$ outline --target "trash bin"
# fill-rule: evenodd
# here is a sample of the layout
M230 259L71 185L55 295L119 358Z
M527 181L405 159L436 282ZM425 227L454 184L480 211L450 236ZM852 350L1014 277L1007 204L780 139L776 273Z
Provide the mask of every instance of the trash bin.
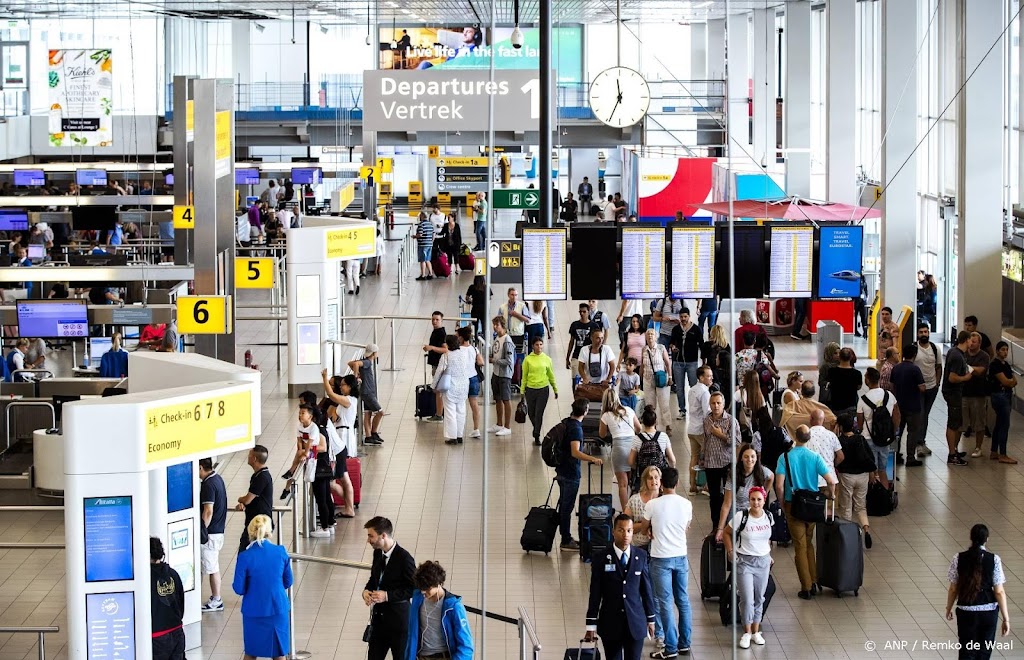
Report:
M816 327L815 339L817 351L818 364L824 363L824 354L825 346L832 341L842 345L842 327L838 322L830 320L819 320Z

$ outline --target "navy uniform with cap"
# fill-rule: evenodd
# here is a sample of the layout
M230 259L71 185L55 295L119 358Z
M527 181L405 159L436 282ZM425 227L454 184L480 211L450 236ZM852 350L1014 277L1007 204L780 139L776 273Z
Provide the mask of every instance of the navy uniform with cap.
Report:
M613 532L614 542L611 547L594 555L591 562L592 572L589 602L586 618L586 641L593 641L595 632L602 639L607 660L640 660L645 637L654 636L655 608L649 570L649 557L644 550L630 545L632 537L632 520L628 515L620 514L615 518Z

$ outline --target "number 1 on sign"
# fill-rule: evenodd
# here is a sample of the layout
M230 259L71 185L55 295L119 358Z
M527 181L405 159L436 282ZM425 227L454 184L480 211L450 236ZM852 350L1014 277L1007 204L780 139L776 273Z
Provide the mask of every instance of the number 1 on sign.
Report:
M539 119L540 109L540 100L539 96L540 82L538 78L532 79L521 87L521 91L530 94L531 104L531 119Z

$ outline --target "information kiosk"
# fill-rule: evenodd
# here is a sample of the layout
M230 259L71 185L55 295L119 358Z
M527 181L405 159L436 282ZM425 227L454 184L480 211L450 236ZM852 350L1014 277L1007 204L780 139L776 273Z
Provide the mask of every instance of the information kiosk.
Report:
M105 658L120 660L151 659L149 536L162 538L169 564L179 572L185 591L186 649L201 646L199 548L198 459L249 449L262 430L259 373L196 354L131 354L130 394L68 403L63 408L65 434L65 510L68 659Z

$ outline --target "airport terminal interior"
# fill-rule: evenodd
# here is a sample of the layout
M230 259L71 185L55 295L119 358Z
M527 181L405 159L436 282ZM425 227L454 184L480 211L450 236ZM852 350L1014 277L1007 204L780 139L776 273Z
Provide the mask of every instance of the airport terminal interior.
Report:
M1024 555L1024 277L1024 106L1020 102L1024 0L57 0L5 0L0 9L0 404L6 436L0 450L0 660L236 659L253 655L317 660L382 659L393 641L402 659L665 658L1024 658L1021 570ZM840 512L810 531L789 500L764 531L774 596L746 580L759 558L741 554L727 583L725 546L715 541L722 465L739 470L738 445L753 438L765 463L787 472L770 438L800 440L787 456L804 457L804 424L854 413L855 433L880 435L890 396L900 410L888 445L847 435L841 447L870 449L872 471L815 437L808 446L838 481ZM618 586L622 496L635 494L641 471L624 463L623 447L648 448L636 431L616 436L615 408L652 406L691 516L682 537L655 514L650 574ZM437 585L373 568L393 539L420 564L437 561L466 611L434 608ZM305 392L353 410L313 431L337 461L318 461L300 403ZM584 461L577 496L559 502L577 455L558 427L582 396ZM677 618L659 570L683 559L688 616ZM207 519L212 480L202 459L212 459L227 496ZM255 548L245 525L264 509L274 530ZM724 392L735 438L716 427L713 392ZM809 587L798 553L810 537L818 570ZM760 632L744 631L751 599L764 602ZM550 380L529 354L535 335L552 364ZM847 403L838 401L846 365L859 372ZM600 603L596 649L587 625ZM657 611L658 633L636 635ZM548 444L564 457L556 480ZM211 571L219 575L221 599L211 597ZM271 573L290 567L292 588ZM269 563L276 543L290 559ZM559 509L572 510L559 535Z

